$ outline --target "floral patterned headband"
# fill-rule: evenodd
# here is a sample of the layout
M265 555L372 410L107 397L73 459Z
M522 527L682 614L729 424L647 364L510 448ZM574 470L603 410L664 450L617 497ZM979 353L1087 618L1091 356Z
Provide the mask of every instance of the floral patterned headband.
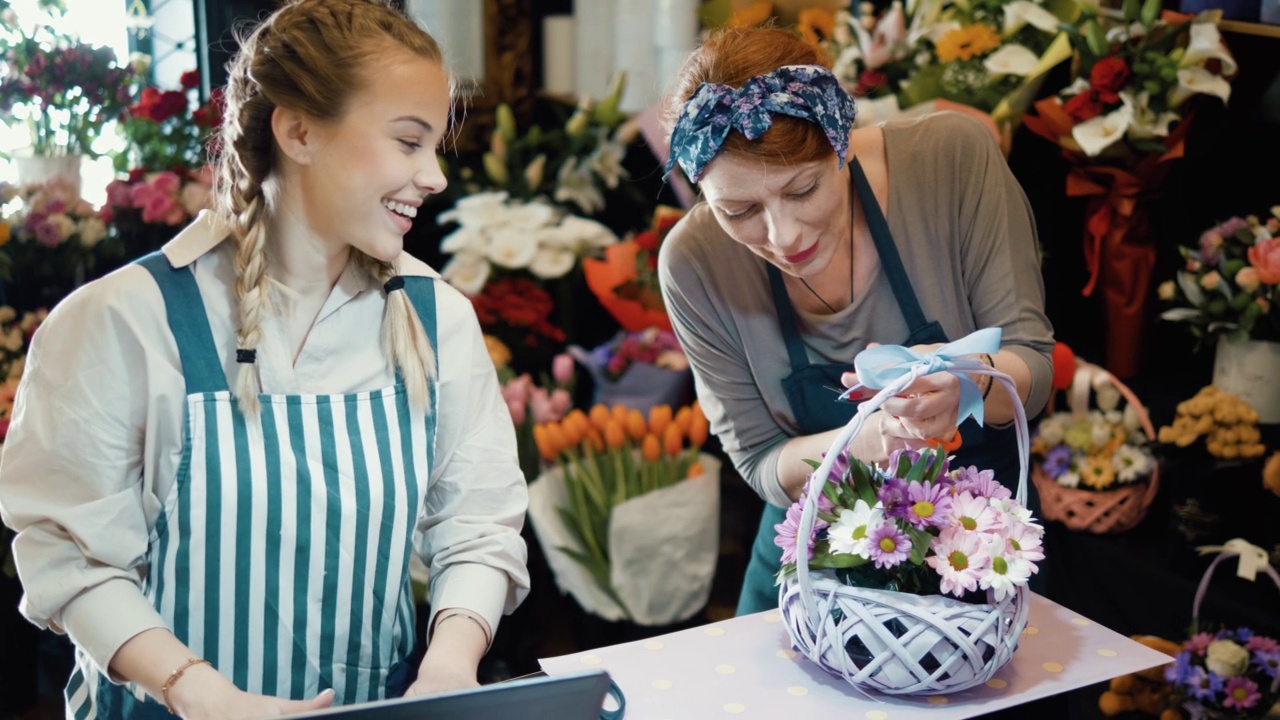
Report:
M735 128L750 140L757 140L771 127L775 113L812 121L821 127L835 151L842 167L846 157L849 136L856 114L854 102L829 69L815 65L788 65L750 79L738 89L723 84L703 83L685 104L672 132L664 179L677 164L694 183L700 180L706 167L717 154L729 132Z

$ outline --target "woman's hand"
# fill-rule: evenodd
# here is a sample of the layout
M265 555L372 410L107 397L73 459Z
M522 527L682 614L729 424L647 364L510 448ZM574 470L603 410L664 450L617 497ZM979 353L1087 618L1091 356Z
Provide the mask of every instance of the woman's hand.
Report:
M451 663L436 665L430 665L424 662L415 681L405 692L405 697L429 695L447 691L479 687L475 672L464 668L460 663Z
M916 449L928 440L937 439L946 442L953 439L957 431L960 395L958 378L951 373L939 372L919 377L901 393L885 401L881 408L887 417L879 424L887 444L903 444ZM922 355L935 352L942 344L914 345L911 350ZM842 381L847 388L859 383L857 374L853 372L842 375ZM879 343L870 343L867 347L875 347Z
M177 714L185 720L249 720L287 715L324 709L330 707L334 700L334 691L326 690L307 700L291 700L245 692L237 688L228 680L208 665L197 665L188 670L169 692L169 700Z

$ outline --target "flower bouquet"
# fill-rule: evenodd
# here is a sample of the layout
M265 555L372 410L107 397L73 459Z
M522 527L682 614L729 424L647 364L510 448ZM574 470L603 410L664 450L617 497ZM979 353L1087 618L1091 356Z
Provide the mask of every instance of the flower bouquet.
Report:
M117 118L128 102L132 70L118 65L114 52L109 48L88 45L57 31L48 24L38 24L29 32L21 26L16 15L5 2L0 18L0 114L6 124L24 123L30 133L31 153L36 156L95 155L93 145L107 123Z
M590 374L594 383L594 403L609 405L622 405L644 412L657 405L679 405L688 390L691 377L688 360L671 330L653 327L639 332L622 332L612 340L589 351L577 345L569 346L568 351Z
M574 380L574 360L567 354L556 355L552 360L550 378L544 374L539 383L530 373L516 374L510 365L511 354L504 344L494 336L486 335L485 340L496 366L503 398L508 408L516 433L519 462L527 480L531 481L539 474L541 467L533 431L537 424L561 421L572 407L572 392ZM506 358L494 357L498 353Z
M1084 255L1090 276L1081 293L1088 297L1101 284L1107 324L1107 369L1121 377L1136 376L1151 275L1156 260L1156 239L1147 232L1147 217L1142 202L1158 196L1174 161L1182 157L1194 105L1212 96L1225 102L1231 93L1228 80L1238 69L1210 14L1194 17L1161 10L1160 0L1125 0L1121 19L1115 21L1088 10L1070 38L1075 51L1074 82L1056 95L1038 101L1024 120L1028 129L1060 147L1071 167L1066 183L1067 196L1090 198L1085 211Z
M999 349L999 329L982 330L925 356L899 346L881 346L860 352L854 361L860 381L881 390L861 405L813 473L800 500L789 509L776 541L784 550L779 593L780 607L795 647L816 664L858 688L890 694L938 694L962 691L987 681L1011 659L1027 619L1030 576L1042 558L1040 529L1022 504L1026 494L1027 426L1020 402L1013 403L1022 468L1016 499L988 471L974 467L950 469L947 458L934 450L894 452L885 467L868 466L843 451L870 414L921 376L937 370L956 374L961 386L960 421L972 415L982 423L982 395L968 374L988 374L1016 398L1013 380L971 356Z
M0 202L17 202L17 210L13 215L0 221L6 241L0 249L0 280L4 281L4 302L22 311L52 306L92 276L100 259L119 257L119 247L109 238L107 221L109 217L79 196L72 181L58 175L43 183L14 187L0 182Z
M1259 571L1264 572L1280 589L1280 574L1268 563L1266 551L1238 538L1220 546L1200 548L1201 553L1219 552L1202 577L1193 605L1193 634L1175 656L1175 661L1166 667L1165 676L1171 691L1170 704L1181 709L1193 720L1216 720L1228 718L1260 718L1267 716L1280 697L1280 642L1242 627L1220 629L1215 632L1198 632L1200 607L1213 572L1224 559L1238 556L1240 565L1238 576L1253 581Z
M684 210L661 205L655 212L649 229L630 238L604 248L604 259L590 258L583 259L583 271L588 288L625 331L639 332L651 327L672 330L662 297L657 274L658 251L666 236L684 214Z
M1157 438L1146 410L1129 388L1099 366L1076 360L1073 380L1067 394L1068 410L1053 412L1053 395L1047 412L1033 433L1030 451L1034 462L1032 478L1039 493L1044 519L1063 522L1070 529L1101 533L1124 532L1142 521L1158 489L1158 463L1147 446ZM1090 409L1091 394L1095 407Z
M896 0L877 16L870 3L861 3L857 14L845 10L837 15L835 32L825 47L836 59L835 69L850 92L869 101L860 103L860 124L873 123L907 112L925 112L943 109L966 111L983 116L1006 151L1011 133L1040 86L1046 72L1070 56L1070 44L1061 28L1075 20L1080 10L1075 0L973 0L967 3L944 0L914 0L905 4Z
M1197 248L1178 247L1185 263L1174 279L1159 285L1158 295L1161 300L1176 306L1159 315L1164 320L1188 323L1190 331L1199 344L1221 334L1237 340L1246 339L1280 341L1280 321L1271 311L1277 299L1277 285L1280 281L1280 204L1271 208L1271 216L1262 222L1256 216L1234 217L1200 234Z
M718 552L719 460L698 450L708 438L708 423L696 402L673 413L671 406L654 407L647 416L634 409L596 405L587 413L575 408L561 422L535 425L535 439L545 461L556 464L529 486L531 522L561 590L570 593L586 611L610 621L624 620L650 626L673 624L690 618L705 606L709 596Z

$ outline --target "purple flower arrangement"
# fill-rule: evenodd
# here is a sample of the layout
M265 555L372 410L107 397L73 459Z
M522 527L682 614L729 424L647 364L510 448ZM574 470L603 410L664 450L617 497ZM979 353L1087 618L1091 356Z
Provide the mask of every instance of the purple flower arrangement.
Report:
M781 575L794 574L799 551L806 552L810 569L831 569L846 584L924 594L947 594L984 603L988 593L968 595L988 590L998 602L1015 594L1018 586L1026 585L1043 557L1042 529L1006 488L994 480L993 472L972 467L949 468L949 458L930 448L919 451L901 449L892 454L883 468L866 464L843 453L834 464L821 491L812 536L800 538L800 519L809 491L789 508L784 522L777 525L775 542L783 551Z
M1173 701L1181 704L1193 718L1249 718L1265 716L1280 697L1280 644L1273 638L1253 633L1246 628L1220 630L1216 633L1202 632L1192 636L1165 671L1165 676L1171 688Z

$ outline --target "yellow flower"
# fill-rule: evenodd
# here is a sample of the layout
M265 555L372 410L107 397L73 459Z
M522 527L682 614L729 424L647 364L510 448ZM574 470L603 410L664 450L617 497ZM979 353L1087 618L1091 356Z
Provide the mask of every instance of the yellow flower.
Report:
M484 338L486 349L496 369L501 368L507 365L512 359L511 350L500 340L494 336L486 334Z
M765 0L760 0L734 11L728 21L727 26L731 28L748 28L762 23L769 19L773 11L772 2Z
M1094 455L1086 458L1080 469L1080 479L1082 484L1098 490L1103 490L1115 483L1115 470L1109 457Z
M942 63L957 60L966 60L986 54L1000 46L1001 36L991 27L980 22L948 31L937 43L935 50L938 58Z
M822 42L832 38L835 28L835 15L830 9L823 7L810 7L800 11L797 22L797 28L806 41L813 45L817 45Z

